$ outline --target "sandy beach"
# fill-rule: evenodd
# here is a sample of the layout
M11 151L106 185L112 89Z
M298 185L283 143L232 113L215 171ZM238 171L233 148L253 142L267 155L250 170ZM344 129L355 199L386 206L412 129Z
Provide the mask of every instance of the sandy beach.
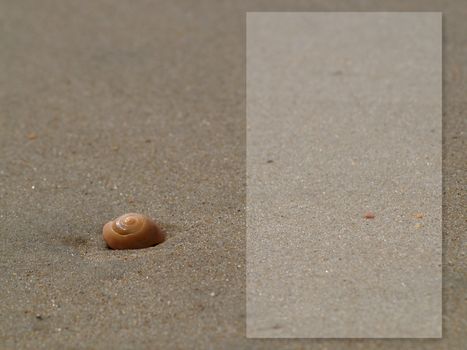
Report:
M465 158L466 132L465 40L467 7L462 0L447 1L443 7L436 1L381 1L377 6L365 1L255 1L251 2L223 1L44 1L0 1L0 182L0 349L397 349L460 349L467 341L465 330L467 310L465 299L466 273L465 247L461 246L467 234L465 180L467 173ZM245 317L245 151L245 15L247 11L442 11L444 15L443 178L443 338L393 340L247 339ZM112 251L102 241L102 225L125 212L141 212L159 221L169 235L165 243L149 249Z

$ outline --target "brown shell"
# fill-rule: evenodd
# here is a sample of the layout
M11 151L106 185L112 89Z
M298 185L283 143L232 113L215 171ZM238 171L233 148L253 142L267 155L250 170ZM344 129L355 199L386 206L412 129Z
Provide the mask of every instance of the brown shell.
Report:
M127 213L105 224L103 228L103 238L109 247L113 249L133 249L146 248L160 243L164 241L165 237L164 233L157 223L148 217L137 213Z

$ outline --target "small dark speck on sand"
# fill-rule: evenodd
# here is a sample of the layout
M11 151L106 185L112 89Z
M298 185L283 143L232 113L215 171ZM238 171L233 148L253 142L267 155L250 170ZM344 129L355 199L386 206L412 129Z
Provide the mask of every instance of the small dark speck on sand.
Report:
M375 218L375 214L373 212L369 211L370 212L366 212L364 215L364 218L367 219L373 219Z
M38 314L37 316L36 314L36 319L40 320L44 320L43 319L42 315Z
M267 164L268 162L269 164L275 162L272 160L267 160Z

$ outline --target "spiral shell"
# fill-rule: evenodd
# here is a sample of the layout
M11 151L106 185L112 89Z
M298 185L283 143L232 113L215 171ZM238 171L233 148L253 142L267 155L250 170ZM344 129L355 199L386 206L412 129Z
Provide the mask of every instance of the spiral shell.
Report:
M164 241L165 236L158 224L148 217L137 213L127 213L105 224L103 228L103 237L108 246L113 249L136 249L149 247L155 245Z

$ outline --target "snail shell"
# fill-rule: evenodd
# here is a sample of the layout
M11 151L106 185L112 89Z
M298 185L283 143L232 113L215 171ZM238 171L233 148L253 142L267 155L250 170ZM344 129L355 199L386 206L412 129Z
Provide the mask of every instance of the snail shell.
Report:
M103 238L109 247L113 249L136 249L149 247L155 245L164 241L165 237L164 233L157 223L148 217L137 213L127 213L105 224L103 228Z

